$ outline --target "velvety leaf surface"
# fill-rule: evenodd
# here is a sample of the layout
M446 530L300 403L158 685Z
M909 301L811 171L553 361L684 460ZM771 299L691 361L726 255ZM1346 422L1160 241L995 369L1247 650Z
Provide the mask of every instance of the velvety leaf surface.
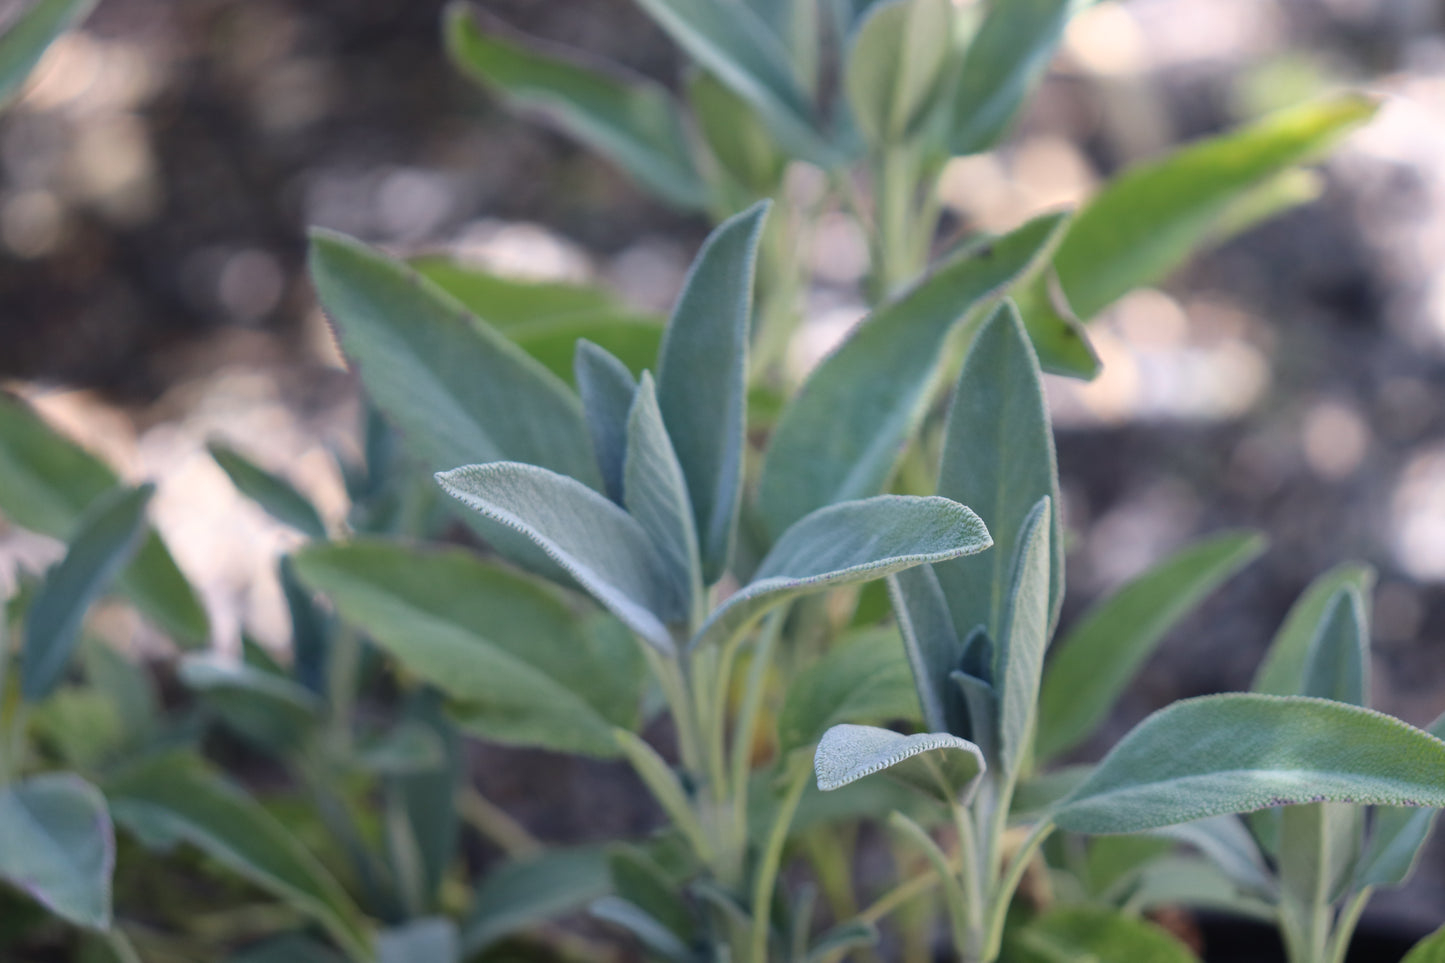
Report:
M713 231L694 260L665 333L658 359L657 394L662 416L684 474L694 514L705 583L712 584L725 571L735 534L742 485L746 422L747 358L757 246L770 204L764 201L729 219Z
M871 726L844 724L831 727L818 743L815 755L815 770L819 790L827 791L840 788L872 774L887 770L888 775L942 801L961 800L966 802L986 766L981 749L972 743L947 733L924 733L906 736L892 731Z
M0 106L7 106L19 93L26 80L52 42L66 30L84 19L96 5L97 0L35 0L9 21L0 40Z
M145 509L155 488L149 484L134 489L119 487L97 498L82 515L63 559L48 570L25 614L25 637L21 661L21 691L26 701L37 702L49 694L62 679L78 641L86 613L134 555L146 531Z
M457 925L446 917L428 917L410 921L404 924L384 930L376 936L376 963L456 963L461 959Z
M115 859L114 832L104 798L97 789L76 775L63 772L38 775L0 790L0 877L23 891L60 917L77 925L95 929L108 929L111 923L111 882Z
M635 380L622 362L605 349L586 340L576 342L573 364L575 378L583 404L585 416L599 470L602 476L605 492L616 504L623 505L623 475L626 458L629 417L637 387Z
M1042 77L1058 45L1071 12L1071 0L1010 0L989 5L985 18L970 43L953 95L953 114L949 143L952 154L965 155L987 150L998 142L1021 106Z
M1327 700L1234 693L1184 700L1156 712L1133 729L1095 769L1090 778L1059 806L1054 819L1061 828L1086 833L1132 832L1233 812L1247 812L1273 806L1332 801L1379 805L1445 806L1445 742L1384 714Z
M48 426L24 404L0 394L0 509L12 523L67 542L74 536L84 511L118 484L117 476L107 465ZM150 530L120 580L120 588L141 611L185 648L203 644L210 630L206 612L158 534Z
M1356 885L1361 886L1390 887L1399 885L1408 880L1418 860L1421 847L1433 828L1439 810L1428 808L1383 807L1374 810L1370 834L1355 873ZM1426 730L1439 738L1445 738L1445 715L1441 715Z
M641 677L638 655L630 639L587 630L558 596L530 579L458 551L429 552L386 542L359 541L310 548L296 558L297 571L308 584L330 597L343 618L364 629L373 640L409 670L447 693L460 720L471 729L498 741L607 756L616 754L610 728L636 724Z
M315 539L326 539L327 533L325 525L313 504L285 479L260 467L231 447L218 442L210 442L207 447L211 455L241 493L257 503L278 520Z
M804 515L828 504L874 495L883 489L901 452L933 398L933 386L947 336L955 324L979 304L1000 294L1050 251L1067 220L1062 214L1040 217L985 245L965 250L944 263L895 300L876 309L815 369L783 414L770 441L758 491L758 509L769 534L775 538Z
M795 596L840 585L881 578L910 567L983 551L993 543L981 521L969 508L944 498L887 495L829 506L812 513L785 532L759 566L752 581L716 608L691 644L725 639L741 630L768 609Z
M898 633L888 628L863 631L840 641L821 658L806 667L791 681L778 722L779 744L783 753L815 743L830 726L843 722L878 723L919 717L919 709L909 665Z
M467 4L453 3L446 11L446 38L449 54L469 75L495 90L516 107L535 110L627 171L639 185L681 208L702 208L707 194L693 166L682 120L673 99L663 87L649 81L594 69L572 59L545 51L538 44L525 42L489 18L486 30Z
M968 723L958 690L949 680L959 663L963 647L955 632L947 601L932 566L920 566L888 576L890 596L907 657L915 680L925 723L929 729L936 731L961 732Z
M1357 590L1347 587L1335 592L1328 603L1307 655L1299 694L1344 702L1365 706L1369 689L1369 642L1365 620L1365 602Z
M683 612L692 612L702 600L703 580L697 533L686 480L664 422L650 374L644 373L637 389L627 421L627 436L623 484L623 504L627 511L644 529L661 557L671 594Z
M1050 499L1045 495L1029 514L1020 530L1007 604L1007 609L995 653L993 686L998 702L998 734L1000 757L1005 772L1015 773L1032 745L1044 655L1049 640L1050 620L1049 582L1050 571L1052 515Z
M566 571L600 603L651 644L665 652L673 647L672 636L665 623L677 623L687 616L680 599L673 594L665 561L641 525L621 508L575 480L532 465L506 462L466 466L435 476L444 489L468 507L523 534Z
M1188 546L1146 571L1090 610L1055 648L1045 671L1040 697L1035 759L1041 765L1087 740L1104 720L1137 672L1167 633L1223 582L1261 554L1266 544L1261 536L1243 532L1218 535Z
M1368 566L1356 563L1345 563L1318 577L1297 600L1274 638L1253 682L1252 689L1256 692L1281 695L1299 694L1302 688L1310 649L1333 597L1341 588L1353 588L1363 600L1369 598L1375 581L1375 572Z
M844 84L855 119L872 142L880 144L896 143L908 134L931 103L953 44L953 10L948 0L892 0L872 6L856 29L845 69Z

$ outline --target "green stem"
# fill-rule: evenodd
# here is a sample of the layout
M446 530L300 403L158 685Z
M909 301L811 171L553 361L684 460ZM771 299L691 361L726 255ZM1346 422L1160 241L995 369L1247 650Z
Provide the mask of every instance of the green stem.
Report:
M917 260L917 213L915 206L918 172L915 158L902 147L883 151L877 160L875 177L876 217L874 244L875 258L875 302L882 302L919 274L922 266Z
M1366 886L1360 890L1346 906L1338 919L1331 940L1331 947L1328 957L1329 963L1343 963L1347 955L1354 931L1365 908L1373 894L1373 887Z
M678 655L665 655L648 645L642 645L643 649L661 689L672 716L676 733L679 754L684 769L695 776L702 770L695 712Z
M1014 857L998 887L994 891L989 911L983 952L979 959L985 963L993 963L997 958L1001 948L1006 914L1026 870L1035 853L1055 828L1051 822L1045 820L1035 825Z
M958 838L960 867L959 876L967 910L968 928L971 940L977 940L982 931L984 912L983 882L979 877L979 864L976 838L968 808L955 800L951 807Z
M329 746L334 753L333 758L342 759L349 755L352 745L351 720L356 702L360 667L361 645L359 634L353 629L342 625L333 636L327 684L328 698L331 710L328 736Z
M119 963L142 963L142 960L131 941L118 924L113 926L105 934L106 941L111 951Z
M888 820L889 824L907 836L928 859L941 879L954 945L967 960L967 948L970 944L969 917L969 907L959 877L953 874L951 864L947 857L928 833L914 821L899 811L893 811Z
M795 757L786 794L780 803L755 875L752 905L751 960L755 963L768 963L768 944L770 909L784 849L793 818L812 771L805 757L799 765L799 757Z
M543 844L508 813L489 799L474 786L465 786L458 793L456 803L459 815L485 838L495 844L512 857L523 857L536 854L543 849Z
M731 752L731 791L735 838L740 842L746 839L748 787L752 748L761 711L768 672L786 613L784 608L771 614L763 626L753 652L738 717L735 722Z

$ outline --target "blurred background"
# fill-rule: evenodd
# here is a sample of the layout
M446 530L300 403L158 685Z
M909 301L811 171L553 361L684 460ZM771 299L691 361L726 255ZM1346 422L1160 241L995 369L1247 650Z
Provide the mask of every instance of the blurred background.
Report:
M130 478L159 482L153 517L212 612L216 647L234 652L242 630L279 645L288 631L273 560L297 538L235 492L203 445L220 437L291 480L336 520L347 508L330 449L355 450L362 406L304 276L305 227L327 225L406 254L443 246L507 274L604 282L640 307L665 311L707 226L663 208L582 147L510 112L460 76L440 52L440 0L104 0L82 29L56 43L0 131L0 388L22 396ZM1198 534L1234 526L1268 532L1272 550L1210 601L1148 667L1111 727L1084 754L1097 754L1147 711L1175 698L1247 686L1261 652L1292 601L1312 576L1345 559L1366 559L1381 572L1374 610L1375 706L1422 726L1445 709L1445 270L1445 13L1439 0L1104 0L1077 17L1047 83L1003 151L951 164L942 197L963 230L997 230L1086 196L1103 176L1173 145L1345 85L1382 93L1386 107L1320 169L1320 199L1229 242L1156 289L1130 295L1090 329L1105 370L1093 384L1050 380L1071 546L1067 621L1098 596ZM676 83L681 55L628 0L482 0L480 6L522 30ZM798 378L862 316L867 243L845 216L827 219L810 255L816 275L790 372ZM1370 909L1376 920L1436 924L1445 912L1445 854L1439 846L1411 888ZM0 581L58 557L60 544L0 523ZM122 610L109 633L139 648L160 644Z

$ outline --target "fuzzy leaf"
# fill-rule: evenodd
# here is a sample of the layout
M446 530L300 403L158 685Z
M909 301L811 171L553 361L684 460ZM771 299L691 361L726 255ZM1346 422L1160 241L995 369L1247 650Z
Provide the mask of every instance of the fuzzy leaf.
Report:
M364 629L373 640L409 670L448 693L463 725L485 736L503 742L604 756L616 755L610 728L636 724L642 672L632 641L587 631L561 599L534 581L458 551L428 552L385 542L357 542L313 547L296 556L297 572L306 583L331 598L343 618Z
M657 396L662 416L685 476L693 510L705 583L714 583L726 569L735 536L742 486L746 423L747 355L757 246L770 203L764 201L729 219L712 232L695 259L668 325L658 357Z
M830 726L844 721L882 723L897 719L915 719L919 712L909 667L898 633L888 629L877 629L857 633L834 646L822 657L808 666L791 681L778 722L780 748L783 754L815 743Z
M1297 600L1274 638L1253 682L1252 691L1280 695L1294 695L1302 692L1309 653L1331 601L1340 589L1353 588L1362 600L1369 598L1375 581L1375 572L1370 566L1347 562L1318 577Z
M677 774L648 743L638 736L625 730L617 729L613 734L622 753L631 764L636 773L671 820L676 829L686 837L697 853L706 853L712 848Z
M453 3L446 12L446 43L452 59L472 77L496 91L516 107L535 110L624 169L641 186L682 209L703 208L707 195L691 160L687 138L677 105L666 89L650 81L597 70L571 58L560 56L501 28L491 17L485 30L468 4Z
M1367 631L1364 600L1357 590L1348 587L1335 591L1328 603L1307 655L1299 694L1365 706L1368 694L1369 644Z
M663 560L663 571L671 582L670 593L678 599L683 610L690 612L701 602L703 581L697 533L685 477L662 417L651 375L644 373L635 395L627 421L627 443L624 468L623 503L628 512L644 529Z
M312 692L300 684L245 665L230 664L210 655L194 655L182 661L179 671L181 680L215 710L226 723L243 735L272 750L295 750L304 746L304 737L313 732L324 717L324 705Z
M1018 771L1033 742L1038 696L1045 652L1049 639L1049 588L1052 516L1050 499L1045 495L1029 514L1020 528L1008 593L1006 614L1002 623L993 666L993 686L998 702L998 746L1003 770L1009 774Z
M67 542L75 536L83 514L97 499L115 488L119 480L109 467L82 448L52 429L24 404L0 394L0 509L14 524ZM140 611L187 649L204 643L210 631L206 611L157 533L151 529L118 582L122 590Z
M947 733L925 733L907 736L885 729L869 726L845 724L831 727L818 743L815 755L815 770L819 790L835 790L872 774L886 770L889 776L944 802L960 801L966 804L986 767L982 751L972 743Z
M456 924L446 917L425 917L379 932L376 941L376 963L456 963L460 960L460 948Z
M1225 533L1188 546L1146 571L1090 610L1057 646L1047 666L1040 694L1035 759L1040 766L1087 740L1103 721L1159 642L1210 593L1264 550L1264 538L1251 533Z
M549 850L536 856L506 864L488 874L477 888L472 908L462 928L462 946L467 955L473 955L514 932L574 911L605 895L611 887L605 846L584 846Z
M111 924L111 884L115 858L114 833L106 802L97 789L72 773L42 774L0 789L0 878L29 894L53 913L76 925L105 931Z
M968 353L948 415L937 493L971 506L984 521L996 541L994 552L941 565L935 570L951 611L956 633L960 639L981 624L995 641L1000 639L1012 566L1021 545L1026 517L1042 497L1051 499L1049 579L1046 607L1046 634L1052 634L1063 596L1064 577L1063 536L1054 445L1037 359L1014 309L1006 303L984 324Z
M793 597L841 585L877 579L914 566L983 551L992 544L988 531L969 508L944 498L886 495L819 508L787 530L759 565L752 581L716 608L690 645L729 638L773 607Z
M1061 234L1067 217L1055 214L1040 217L985 245L973 247L947 261L893 301L873 311L811 375L785 411L772 436L759 484L758 506L769 535L774 538L807 513L836 502L870 496L882 491L902 450L933 399L933 389L948 333L979 304L999 295L1047 254Z
M533 465L503 462L462 467L435 476L444 489L468 507L521 533L538 546L602 604L649 643L665 653L673 649L672 636L665 623L679 622L687 616L681 600L672 591L665 561L640 524L618 506L576 480Z
M686 90L695 121L708 147L721 167L747 190L759 195L770 194L778 188L787 160L751 105L705 70L696 70L688 77Z
M892 0L872 6L856 29L846 65L844 83L854 117L872 142L883 145L893 144L905 139L932 105L953 41L953 9L948 0Z
M241 494L254 501L275 518L314 539L322 540L327 537L326 526L313 504L285 479L263 469L232 448L219 442L210 442L207 447L211 455Z
M595 486L599 479L589 454L588 437L579 402L566 385L497 331L468 313L463 306L402 263L343 235L317 229L311 236L310 269L318 296L374 402L398 425L409 448L435 470L491 461L514 460L542 466Z
M0 106L6 106L15 98L49 46L63 33L83 20L96 5L97 0L34 0L7 24L4 34L0 36Z
M1419 857L1421 848L1433 827L1439 811L1427 808L1382 807L1373 811L1370 834L1355 873L1356 886L1392 887L1400 885L1409 879ZM1441 715L1426 730L1437 737L1445 738L1445 715Z
M949 143L953 155L966 155L988 150L1000 140L1023 103L1040 81L1062 37L1073 6L1069 0L1008 0L991 4L966 53L953 95L953 115Z
M1057 906L1029 922L1011 936L1011 959L1019 963L1089 963L1093 961L1148 961L1152 963L1198 963L1198 957L1185 945L1156 923L1127 915L1113 907L1085 906Z
M83 512L64 558L47 572L25 614L25 638L21 662L21 692L28 702L38 702L51 693L63 677L78 641L85 615L136 552L146 529L145 510L155 488L149 484L133 489L120 487L98 498Z
M1248 812L1268 807L1329 801L1401 806L1445 806L1445 742L1384 714L1327 700L1234 693L1183 700L1152 714L1138 725L1099 763L1088 780L1062 802L1054 818L1066 830L1090 833L1134 832L1231 812Z
M623 504L623 471L626 457L629 414L636 394L636 383L627 367L608 351L586 340L577 341L573 360L575 379L583 402L585 416L606 495L619 505Z
M1270 870L1253 838L1241 820L1231 814L1162 827L1152 833L1191 846L1207 857L1243 891L1254 896L1272 899L1277 888L1272 878Z
M925 723L929 729L936 731L963 732L968 721L958 688L950 682L950 676L959 664L962 646L954 629L948 605L933 566L919 566L889 576L888 583L893 608L916 685Z

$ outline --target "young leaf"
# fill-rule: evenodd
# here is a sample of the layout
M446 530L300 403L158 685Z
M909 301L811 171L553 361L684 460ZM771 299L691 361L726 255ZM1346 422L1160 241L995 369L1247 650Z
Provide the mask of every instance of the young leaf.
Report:
M335 232L316 230L311 234L310 269L318 296L372 398L397 424L412 451L436 470L489 461L514 460L547 467L594 486L598 481L579 402L561 381L498 332L471 315L457 302L403 264Z
M711 845L677 775L649 744L637 735L618 728L613 734L622 753L678 830L687 838L695 851L701 854L711 851Z
M1315 803L1281 808L1280 813L1279 852L1277 858L1279 889L1278 903L1281 929L1287 943L1293 943L1291 936L1310 934L1320 918L1332 912L1332 902L1343 896L1342 883L1349 877L1360 850L1364 808L1346 803Z
M1365 706L1368 695L1369 645L1364 611L1365 604L1358 590L1347 587L1333 593L1307 655L1299 694Z
M661 922L631 902L614 896L608 896L593 902L589 908L590 914L600 920L611 923L627 931L646 947L649 953L672 963L695 963L697 957L684 942Z
M808 96L798 82L786 50L764 21L748 5L724 0L637 0L638 4L699 64L755 107L785 149L796 157L824 167L835 166L839 159L836 150L820 136L814 123Z
M115 488L119 480L110 468L82 448L54 431L24 404L0 394L0 509L14 524L67 542L75 536L82 515L97 499ZM120 579L120 588L141 611L185 648L204 643L210 631L206 611L158 535L151 529Z
M445 917L425 917L379 932L376 941L376 963L459 963L461 957L456 923Z
M683 611L691 612L702 603L703 583L698 541L686 480L663 420L651 375L644 373L635 395L626 425L626 449L623 485L623 504L628 512L644 529L662 558L671 593L678 598Z
M530 579L458 551L426 552L378 540L313 547L296 556L297 572L308 584L331 598L343 618L364 629L373 640L408 669L449 695L463 724L497 741L605 756L616 755L609 729L636 724L641 681L640 661L630 639L586 631L562 600Z
M74 774L49 772L0 789L0 878L24 891L55 914L76 925L103 930L111 926L111 881L115 858L114 833L106 802L97 789Z
M1054 821L1065 830L1090 833L1135 832L1216 815L1287 805L1331 801L1400 806L1445 806L1445 742L1391 717L1362 708L1319 699L1232 693L1183 700L1156 712L1131 730L1057 810Z
M662 416L684 474L692 506L706 585L714 582L725 572L734 539L742 485L745 442L747 354L757 247L769 202L763 201L722 223L708 238L693 263L666 330L658 358L657 394Z
M1373 811L1369 838L1355 871L1355 887L1391 887L1403 884L1410 876L1419 857L1421 848L1432 829L1439 811L1427 808L1384 807ZM1445 715L1441 715L1426 730L1435 736L1445 738Z
M1269 900L1273 900L1277 889L1268 867L1255 841L1241 820L1231 814L1168 826L1153 830L1153 834L1177 841L1193 847L1206 856L1239 888L1246 893Z
M1051 501L1045 495L1027 516L1019 530L1008 594L993 666L993 686L998 702L998 739L1002 768L1009 774L1017 772L1033 741L1038 695L1045 651L1049 640L1050 598L1049 590L1052 518Z
M97 0L35 0L13 18L0 38L0 106L6 106L16 97L24 83L47 49L63 32L83 20L96 5Z
M667 90L649 81L594 69L575 60L551 53L501 28L491 17L484 32L475 10L465 3L453 3L446 10L446 42L451 58L472 77L491 88L518 107L537 111L623 168L640 185L682 209L699 209L706 204L706 193L691 160L687 137L676 105Z
M1263 551L1266 541L1260 536L1248 533L1224 533L1188 546L1133 580L1089 611L1057 646L1046 667L1040 694L1035 759L1040 766L1087 740L1104 720L1126 687L1161 639L1199 604L1201 600Z
M688 77L686 91L699 130L719 165L748 191L758 195L771 194L777 189L787 161L753 108L748 103L706 71L694 70Z
M629 416L637 389L636 381L624 365L608 351L586 340L575 343L574 372L605 493L617 504L623 504L623 472L626 455Z
M460 826L456 803L457 793L467 773L461 736L442 711L440 692L430 687L415 695L405 707L402 726L427 730L432 735L442 752L441 765L426 771L417 771L392 777L391 785L405 816L404 823L417 855L420 880L428 907L435 909L442 900L441 888L450 869L460 854L459 842Z
M214 440L207 445L211 455L241 493L257 503L275 518L314 539L323 540L327 537L326 526L313 504L286 480L261 468L232 448Z
M145 530L145 510L155 487L149 484L133 489L121 487L95 500L82 516L64 558L48 571L26 612L24 645L21 662L21 692L28 702L38 702L50 693L62 678L77 643L85 615L135 553Z
M1415 945L1401 962L1403 963L1445 963L1445 926L1442 926Z
M948 146L955 156L987 151L999 141L1026 98L1042 77L1063 34L1073 6L1069 0L1008 0L989 4L988 13L969 45L953 95L953 116Z
M1353 588L1362 600L1370 597L1376 575L1370 566L1347 562L1318 577L1295 603L1273 640L1253 682L1252 691L1269 694L1294 695L1302 691L1309 652L1332 598L1341 588Z
M113 815L122 825L159 825L170 835L190 842L230 869L316 919L354 959L370 959L370 941L362 915L337 882L286 829L248 795L207 768L199 759L180 752L146 759L115 775L105 786Z
M744 629L767 610L795 596L842 585L880 578L911 567L983 551L993 543L982 523L969 508L944 498L886 495L829 506L812 513L787 530L763 560L750 583L717 607L689 645L693 646L725 639Z
M611 888L606 848L601 845L549 850L537 856L507 864L487 875L478 886L472 908L463 925L461 939L463 951L471 957L499 940L515 932L573 911L605 895Z
M1198 963L1198 957L1185 945L1156 923L1127 915L1109 906L1058 906L1027 923L1009 938L1013 954L1009 958L1020 963L1059 963L1063 961L1149 961L1153 963Z
M315 731L323 716L323 704L312 692L300 684L245 665L228 664L211 655L195 655L181 661L179 677L191 689L202 694L203 701L215 709L225 722L244 736L270 749L298 749L304 746L304 738Z
M444 254L425 254L408 259L407 263L415 270L454 298L471 312L510 337L514 330L561 320L622 315L627 309L624 303L603 287L559 281L540 281L497 274L470 263L464 263Z
M575 480L533 465L504 462L468 466L437 474L437 480L447 492L472 509L523 534L563 568L600 603L661 652L670 652L674 645L667 625L687 618L681 599L672 590L665 560L640 524L621 508Z
M845 87L855 119L872 142L881 145L896 144L910 134L933 102L953 41L953 10L948 0L892 0L872 6L855 32L845 68Z
M1026 517L1042 497L1051 499L1046 632L1051 635L1062 602L1064 579L1063 537L1054 446L1037 358L1014 308L1006 303L985 322L968 353L948 417L937 494L966 503L980 514L995 540L995 551L978 557L951 562L936 569L959 639L982 624L992 639L1000 639L1012 564L1020 549Z
M933 398L932 386L947 336L957 322L982 302L997 296L1051 250L1067 219L1061 214L1042 216L985 245L962 251L897 299L875 310L811 375L782 416L772 436L759 483L758 508L771 538L810 512L836 502L870 496L882 490L901 451Z
M1379 104L1361 95L1347 94L1287 109L1248 126L1184 148L1161 159L1140 165L1114 179L1080 211L1060 245L1053 263L1065 303L1076 317L1085 321L1133 288L1155 282L1180 264L1196 248L1213 237L1219 221L1233 210L1234 201L1290 168L1323 154L1346 133L1371 118ZM1064 324L1047 290L1048 280L1042 273L1019 298L1032 331L1043 317ZM1092 374L1064 369L1060 373Z
M894 611L916 685L925 725L933 731L963 732L968 722L958 689L950 681L950 675L959 665L962 647L954 628L950 612L935 571L931 566L919 566L889 576L888 584Z
M782 754L815 743L830 726L846 720L875 723L918 718L919 710L909 666L898 633L889 629L865 630L843 640L796 676L789 685L785 701L778 718L778 737Z
M818 744L815 755L815 767L818 789L825 791L834 790L881 771L917 790L946 802L967 803L986 766L982 752L977 745L947 733L925 733L906 736L892 731L871 726L844 724L829 728Z

